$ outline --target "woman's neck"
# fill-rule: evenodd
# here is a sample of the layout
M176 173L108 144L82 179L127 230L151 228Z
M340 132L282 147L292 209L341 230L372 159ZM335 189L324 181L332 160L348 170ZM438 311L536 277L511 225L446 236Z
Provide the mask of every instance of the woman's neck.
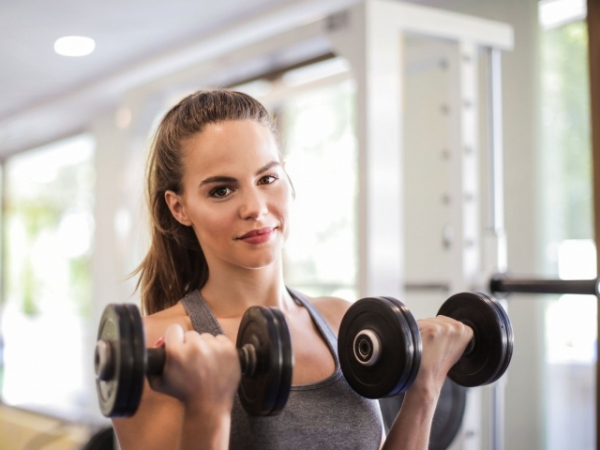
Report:
M241 317L247 308L257 305L277 307L285 311L294 305L292 299L285 286L281 264L273 264L264 268L256 269L228 268L228 270L210 270L209 278L201 291L203 297L217 317Z

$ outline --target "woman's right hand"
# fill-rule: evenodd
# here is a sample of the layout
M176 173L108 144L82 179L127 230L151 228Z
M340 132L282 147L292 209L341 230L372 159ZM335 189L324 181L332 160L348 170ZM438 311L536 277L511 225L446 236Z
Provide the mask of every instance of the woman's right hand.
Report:
M238 354L234 344L224 335L213 336L207 333L200 334L195 331L185 331L180 325L171 325L165 330L164 343L166 354L166 360L162 375L149 377L149 383L153 389L179 399L186 409L205 410L219 409L223 407L230 411L232 407L234 395L241 379L241 371Z

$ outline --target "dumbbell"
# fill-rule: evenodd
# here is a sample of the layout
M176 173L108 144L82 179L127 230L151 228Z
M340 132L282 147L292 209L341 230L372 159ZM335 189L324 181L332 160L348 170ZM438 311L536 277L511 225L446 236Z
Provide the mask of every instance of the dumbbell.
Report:
M129 417L136 413L142 395L145 375L160 375L164 368L166 353L164 348L146 348L143 326L139 309L133 304L110 304L105 308L100 323L94 359L98 400L102 414L107 417ZM242 374L238 395L242 405L249 414L259 416L276 415L284 408L290 392L293 366L293 355L290 333L283 315L278 308L254 306L244 312L239 328L236 342Z
M422 351L421 337L417 322L407 307L399 300L389 297L370 297L359 300L352 305L342 319L338 340L338 353L343 374L351 387L360 395L369 398L380 398L393 396L407 390L415 380L420 366ZM449 371L448 377L460 386L471 387L493 383L505 373L512 357L514 337L510 320L502 305L492 297L482 293L462 293L451 296L441 307L437 314L452 318L465 324L472 328L474 335L461 358Z

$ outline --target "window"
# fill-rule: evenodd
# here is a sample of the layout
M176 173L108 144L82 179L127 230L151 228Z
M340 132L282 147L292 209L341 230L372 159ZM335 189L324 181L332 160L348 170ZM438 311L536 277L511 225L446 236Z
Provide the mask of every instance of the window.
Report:
M554 0L540 2L542 91L542 137L541 172L543 199L542 224L545 272L566 279L596 278L596 260L592 226L592 180L587 49L587 31L585 21L585 2L581 0ZM597 330L596 314L597 302L595 297L565 295L547 301L545 320L545 339L546 445L548 449L578 448L583 450L595 448L595 374Z
M91 137L82 135L10 157L4 164L5 190L4 223L4 261L3 274L5 282L0 329L3 342L3 371L0 379L2 401L10 405L24 407L70 419L80 419L81 406L86 402L84 370L90 363L84 359L84 344L87 333L92 332L87 326L91 308L91 289L90 256L92 251L94 223L93 211L94 201L94 143Z

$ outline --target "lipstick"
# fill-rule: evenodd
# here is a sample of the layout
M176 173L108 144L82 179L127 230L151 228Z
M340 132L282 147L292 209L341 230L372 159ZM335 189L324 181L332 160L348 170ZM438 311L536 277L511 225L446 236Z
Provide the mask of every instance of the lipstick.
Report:
M252 244L260 244L268 241L275 229L274 227L263 227L263 228L252 230L237 239Z

